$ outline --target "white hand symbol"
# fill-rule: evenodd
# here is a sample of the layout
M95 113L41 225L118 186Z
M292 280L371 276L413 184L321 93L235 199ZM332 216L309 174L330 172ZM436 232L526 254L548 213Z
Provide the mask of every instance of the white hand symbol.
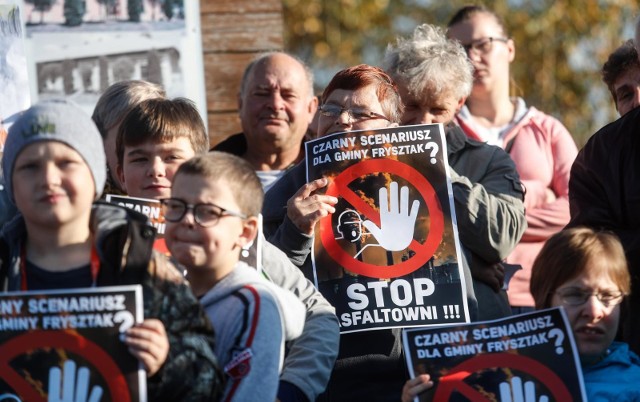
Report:
M365 227L376 239L381 247L389 251L398 251L406 249L413 239L415 222L417 217L420 201L414 200L411 207L411 211L409 213L409 190L407 186L402 187L400 193L400 203L398 199L398 183L393 181L390 185L390 209L387 197L387 187L382 187L379 191L380 215L380 228L373 222L369 220L362 223Z
M52 367L49 372L48 402L99 402L101 398L103 391L102 387L98 386L94 386L88 399L87 399L89 388L89 369L83 366L77 370L77 381L76 378L76 363L72 360L67 360L64 364L64 383L62 393L60 393L61 379L61 370L57 367Z
M524 388L520 377L516 376L511 379L511 383L505 382L500 383L500 398L501 402L536 402L535 389L535 383L531 381L524 382ZM548 402L549 398L545 395L541 395L538 402Z

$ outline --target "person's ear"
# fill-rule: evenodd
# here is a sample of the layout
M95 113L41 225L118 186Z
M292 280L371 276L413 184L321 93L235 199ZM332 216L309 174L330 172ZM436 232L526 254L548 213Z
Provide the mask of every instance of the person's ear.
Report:
M515 58L516 51L515 46L513 39L508 39L507 44L506 42L509 55L509 62L512 62Z
M259 221L257 217L251 216L244 220L242 230L239 236L236 244L241 248L252 243L255 239L258 233Z
M310 100L308 106L308 111L310 115L309 125L312 122L317 111L319 103L319 100L317 96L313 96Z
M466 97L461 97L458 102L456 106L455 113L455 114L459 113L459 112L465 103L466 101Z
M118 180L119 180L121 189L125 191L124 192L128 194L128 189L127 191L126 185L125 178L122 165L118 163L116 168L116 172Z

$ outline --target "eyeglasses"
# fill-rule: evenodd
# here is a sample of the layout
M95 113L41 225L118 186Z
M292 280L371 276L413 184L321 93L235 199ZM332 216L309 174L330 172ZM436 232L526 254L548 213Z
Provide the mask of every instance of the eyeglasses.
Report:
M241 213L227 210L214 204L206 203L201 203L193 205L187 203L180 199L172 198L160 200L163 207L164 217L166 221L173 222L180 222L184 217L188 211L191 211L194 217L194 221L202 227L210 227L216 224L221 217L230 216L238 217L245 220L247 216Z
M560 298L563 303L570 306L579 306L587 302L587 301L591 296L595 296L605 307L611 307L621 303L625 294L620 291L613 291L595 292L587 291L577 288L566 288L555 292Z
M502 38L486 37L488 38L479 39L470 43L466 45L462 45L467 55L472 53L482 55L489 53L493 47L493 42L498 42L507 43L509 39L507 38Z
M345 112L349 115L351 120L355 122L360 121L375 119L382 119L390 121L386 116L364 109L354 108L352 109L348 108L344 108L338 105L334 104L325 104L320 107L320 112L322 116L333 118L337 118L342 115L343 112Z

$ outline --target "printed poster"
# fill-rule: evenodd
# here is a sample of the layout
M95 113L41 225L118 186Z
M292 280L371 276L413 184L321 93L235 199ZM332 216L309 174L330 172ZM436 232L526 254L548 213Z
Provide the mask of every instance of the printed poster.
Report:
M306 142L307 180L311 181L324 176L330 180L325 192L339 199L335 212L320 220L316 227L312 256L316 286L336 309L342 333L378 329L468 322L464 278L459 261L460 252L446 152L446 144L442 125L433 124L340 133Z
M0 159L2 155L7 131L17 117L18 113L30 106L29 83L27 72L27 59L25 53L23 27L21 16L21 8L18 0L12 1L3 0L0 5L0 88L2 88L2 96L0 96Z
M166 225L161 204L158 200L117 195L108 194L104 196L107 202L122 206L127 208L132 209L145 215L149 218L149 224L157 230L156 235L156 239L154 242L154 249L159 252L166 255L170 254L165 242L164 237L165 229Z
M408 329L403 332L403 343L411 378L421 374L429 374L434 382L434 387L420 395L415 401L481 402L486 401L508 402L522 400L522 394L526 396L525 401L569 402L586 401L584 386L577 350L571 329L563 309L554 308L497 320L463 325L454 325L435 328Z
M103 401L133 402L146 400L146 375L137 359L131 355L119 335L135 324L143 321L142 287L136 286L107 287L49 291L9 292L0 295L0 395L7 401L41 402L52 401Z

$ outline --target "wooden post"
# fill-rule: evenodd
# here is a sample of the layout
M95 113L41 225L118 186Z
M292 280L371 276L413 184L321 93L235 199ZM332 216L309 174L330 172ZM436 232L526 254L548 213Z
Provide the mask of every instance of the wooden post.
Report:
M214 145L230 135L241 131L237 108L237 95L244 68L256 55L266 51L283 49L283 17L281 0L200 0L202 38L208 121L208 128L211 144Z

